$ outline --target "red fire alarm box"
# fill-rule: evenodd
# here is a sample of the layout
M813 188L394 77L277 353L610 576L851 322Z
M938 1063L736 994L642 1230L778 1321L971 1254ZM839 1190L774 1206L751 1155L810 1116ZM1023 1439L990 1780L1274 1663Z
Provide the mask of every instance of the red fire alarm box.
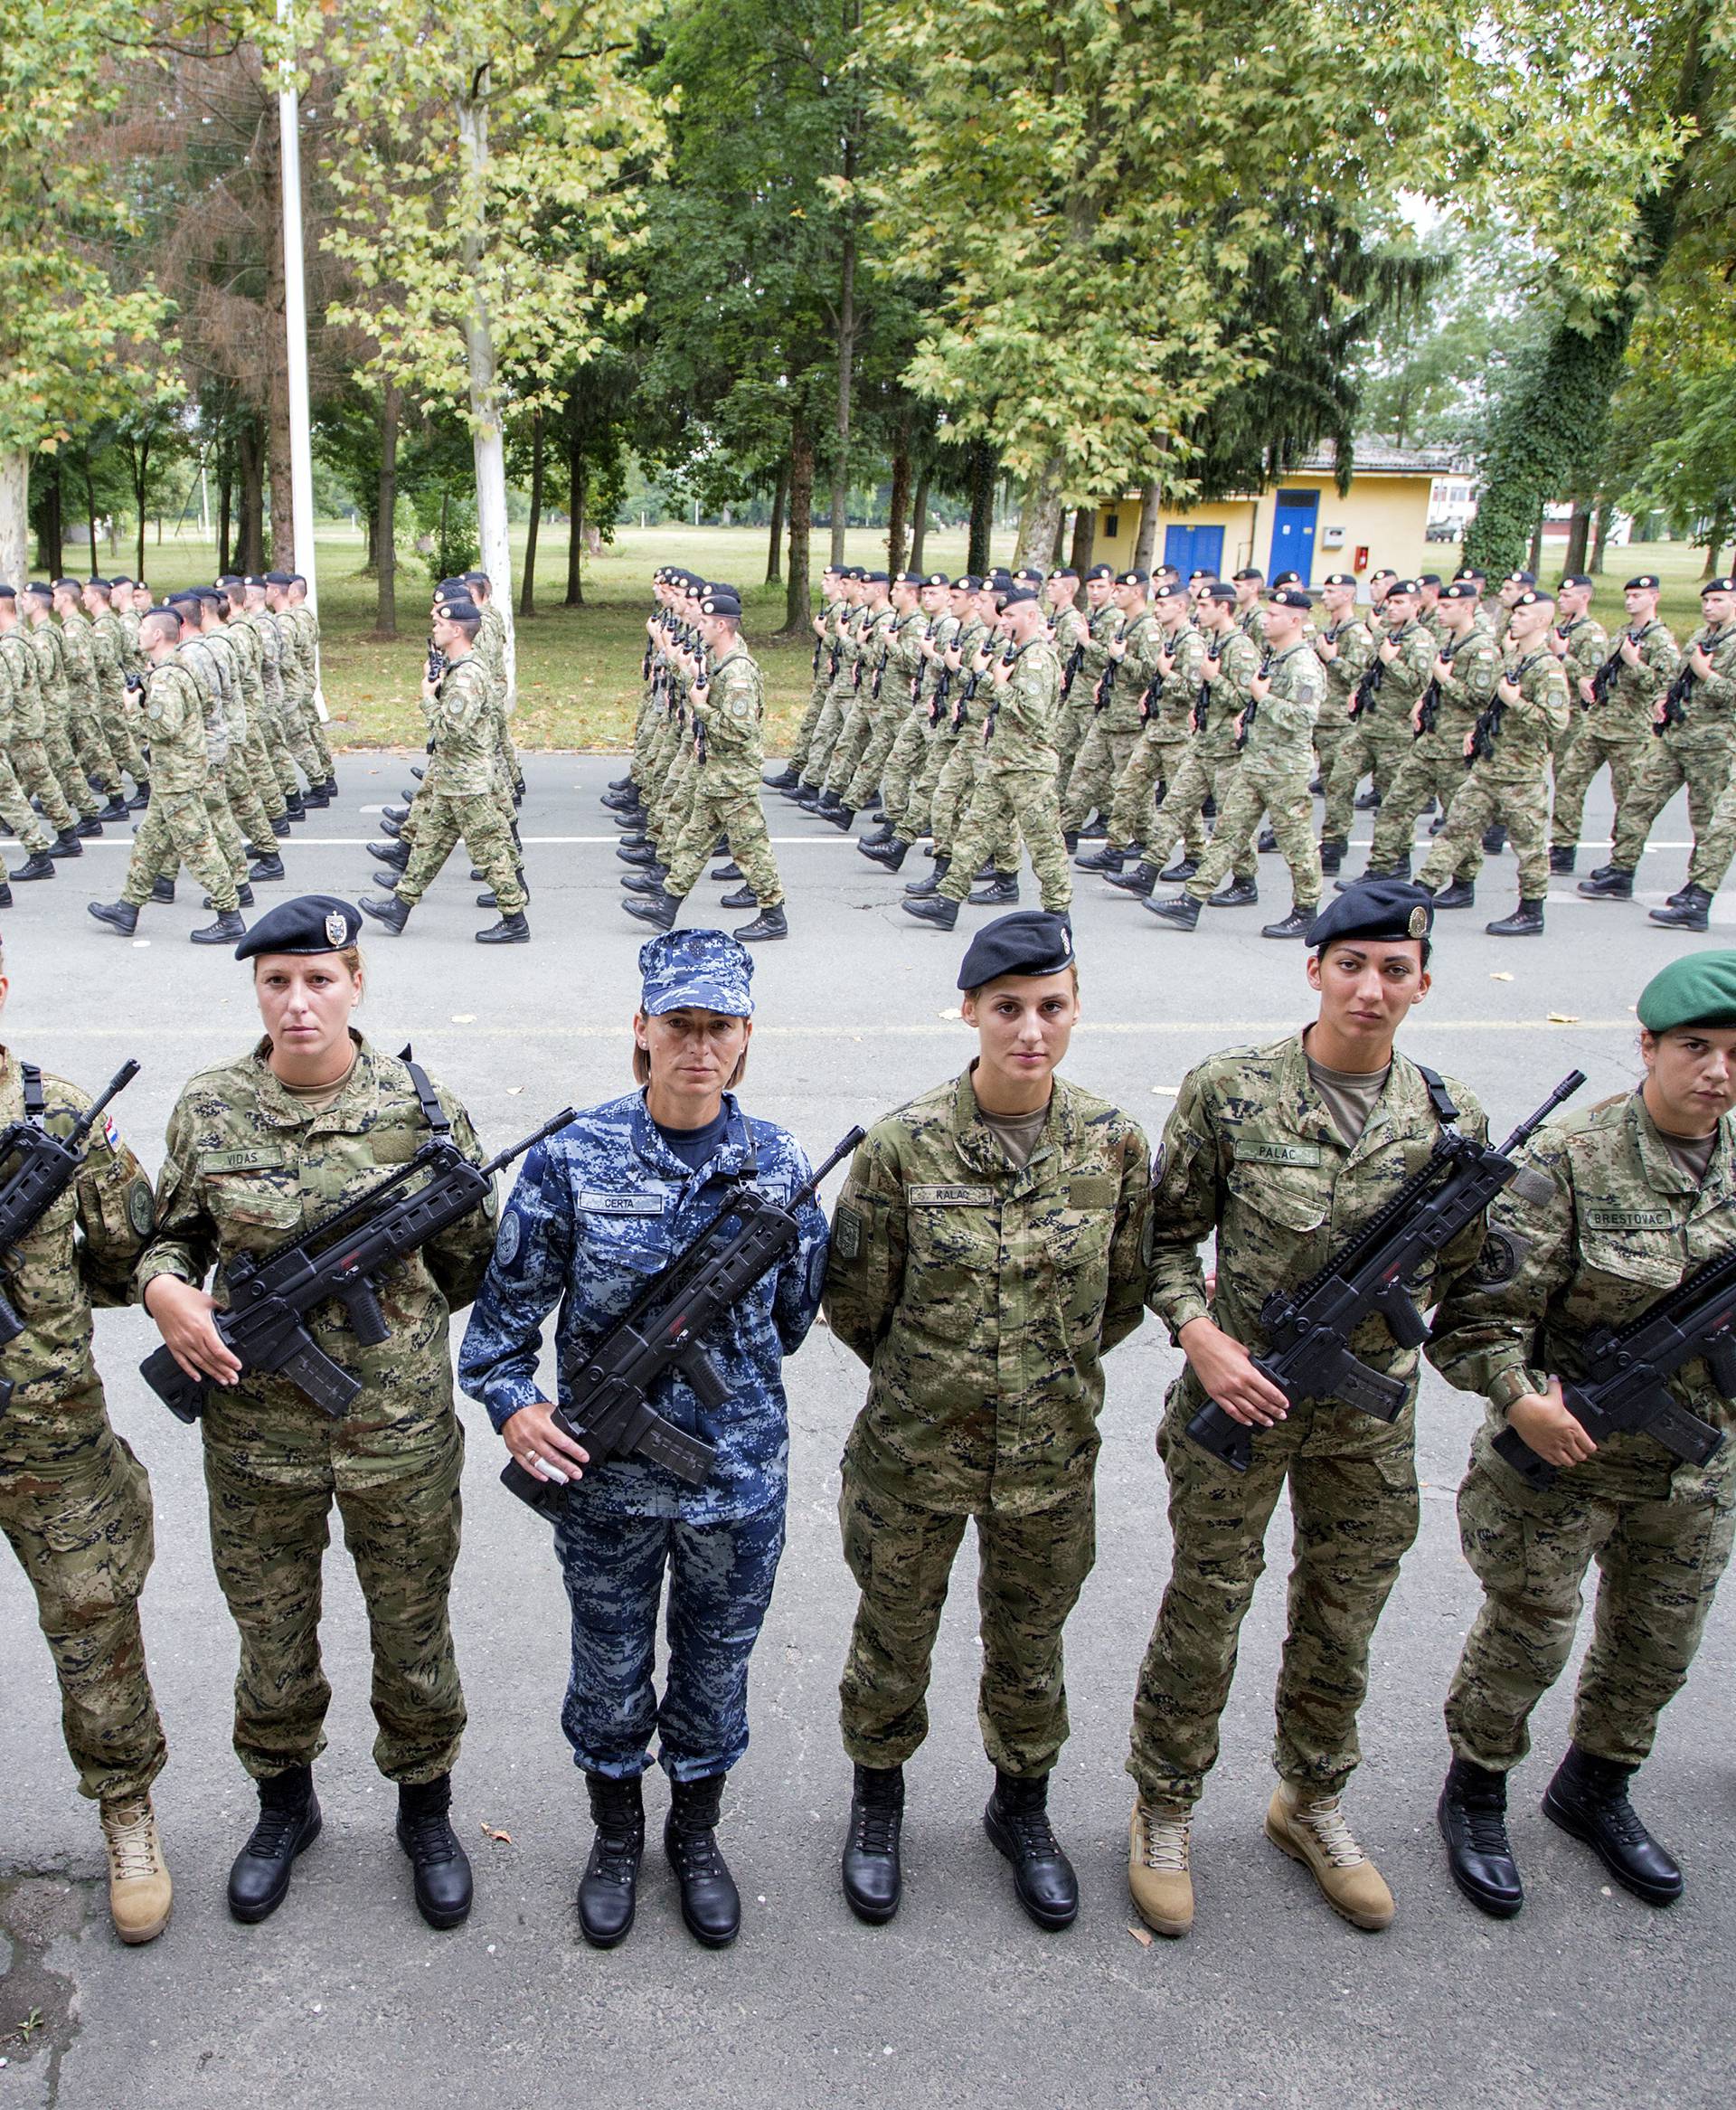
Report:
M1369 545L1356 545L1354 551L1353 572L1359 573L1365 572L1368 567L1370 552Z

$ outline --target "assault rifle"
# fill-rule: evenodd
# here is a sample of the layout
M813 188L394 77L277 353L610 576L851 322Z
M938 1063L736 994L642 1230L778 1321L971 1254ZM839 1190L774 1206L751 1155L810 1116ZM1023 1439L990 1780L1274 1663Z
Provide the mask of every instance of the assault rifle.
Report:
M1203 674L1193 708L1191 721L1195 734L1204 732L1208 720L1211 699L1211 679L1221 665L1221 647L1215 637L1207 648L1203 664Z
M1354 720L1375 710L1377 697L1385 679L1386 663L1376 654L1359 679L1347 711L1347 717Z
M1585 1368L1599 1375L1561 1382L1563 1403L1599 1443L1622 1432L1649 1433L1678 1460L1703 1465L1723 1446L1723 1433L1688 1412L1669 1393L1665 1380L1694 1359L1703 1359L1722 1396L1736 1401L1736 1342L1731 1330L1736 1319L1736 1252L1709 1262L1621 1329L1598 1328L1587 1336L1580 1349ZM1543 1490L1554 1483L1559 1470L1540 1457L1510 1425L1495 1438L1493 1449L1531 1485Z
M630 1308L582 1358L562 1363L561 1378L567 1399L551 1410L556 1426L590 1453L591 1468L633 1454L666 1468L689 1486L703 1484L715 1456L712 1447L673 1424L650 1405L650 1394L665 1375L682 1375L703 1405L712 1410L726 1404L730 1393L703 1344L703 1334L799 1244L798 1213L835 1167L861 1143L864 1131L855 1127L788 1203L778 1203L752 1185L734 1193L707 1225L648 1282ZM501 1483L529 1506L554 1520L565 1511L569 1483L539 1480L514 1460L501 1471Z
M882 678L890 654L890 641L883 644L879 658L876 664L871 686L871 698L877 702L881 697Z
M1418 718L1418 736L1432 733L1436 727L1441 695L1438 678L1431 678L1424 689L1419 701Z
M1244 749L1258 713L1258 699L1250 697L1240 714L1240 724L1234 739L1234 745L1239 752ZM1258 672L1258 679L1269 679L1273 658L1269 651L1263 654Z
M465 1157L447 1131L432 1131L410 1161L316 1225L260 1259L241 1254L227 1268L229 1308L212 1314L217 1332L247 1372L257 1369L287 1377L328 1415L339 1419L364 1387L323 1352L304 1323L308 1312L335 1297L343 1302L358 1342L375 1347L390 1337L376 1290L381 1273L485 1203L495 1174L577 1117L569 1106L523 1140L478 1168ZM141 1374L176 1418L192 1424L206 1409L208 1379L186 1375L165 1344L140 1364ZM411 1192L401 1191L420 1173L427 1176Z
M1512 1157L1550 1114L1586 1081L1577 1069L1563 1079L1540 1108L1496 1150L1467 1136L1448 1121L1426 1165L1312 1277L1295 1290L1274 1291L1262 1306L1260 1323L1270 1345L1253 1365L1295 1407L1310 1399L1341 1402L1382 1421L1392 1421L1404 1404L1406 1383L1369 1367L1350 1351L1346 1342L1365 1318L1378 1315L1401 1348L1419 1348L1428 1338L1429 1328L1414 1302L1409 1283L1429 1259L1452 1243L1521 1172ZM1187 1423L1187 1436L1236 1471L1246 1471L1252 1459L1252 1430L1210 1401Z
M86 1159L85 1141L108 1106L138 1073L139 1063L129 1059L76 1121L63 1141L44 1126L40 1073L27 1065L24 1072L25 1117L0 1130L0 1167L7 1168L0 1178L0 1253L9 1253L21 1244L74 1179ZM24 1328L6 1292L6 1272L0 1268L0 1347L18 1337ZM14 1390L12 1380L0 1379L0 1414L5 1412Z
M1465 761L1468 770L1478 760L1488 760L1494 755L1495 743L1500 736L1505 705L1497 697L1491 701L1478 715L1474 724L1470 752Z
M1064 667L1059 698L1061 705L1068 701L1071 688L1082 664L1085 648L1085 639L1081 636L1070 653Z
M1637 649L1643 633L1628 627L1617 640L1614 648L1591 677L1592 705L1601 705L1606 701L1622 667L1621 645L1624 640L1631 641Z
M1691 667L1684 666L1677 672L1665 691L1661 715L1654 718L1652 729L1655 735L1661 737L1670 725L1683 724L1697 677Z

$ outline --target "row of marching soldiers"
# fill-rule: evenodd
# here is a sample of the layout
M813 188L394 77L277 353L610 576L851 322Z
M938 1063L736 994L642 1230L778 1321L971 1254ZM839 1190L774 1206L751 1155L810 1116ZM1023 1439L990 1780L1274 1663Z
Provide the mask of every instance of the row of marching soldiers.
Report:
M529 896L517 812L525 786L508 721L514 703L507 673L505 621L494 601L489 574L474 571L439 582L433 594L427 661L420 696L429 728L425 763L413 766L402 805L384 809L382 840L367 845L383 895L360 897L361 910L394 934L402 933L410 914L461 840L471 861L470 879L486 883L476 905L499 912L495 923L475 932L476 942L491 945L528 943L531 934L526 911Z
M146 902L172 902L182 862L206 885L218 923L191 934L199 943L232 940L242 929L239 910L252 901L250 880L284 877L278 839L336 791L316 705L318 626L300 575L277 572L175 593L155 609L147 585L122 578L0 586L0 813L27 853L10 882L45 880L108 826L142 812L120 900L89 904L99 922L129 935Z
M1657 812L1684 783L1696 841L1687 885L1651 915L1659 923L1700 931L1736 846L1730 724L1736 700L1736 586L1721 577L1702 587L1702 626L1683 648L1656 616L1661 581L1640 573L1622 589L1627 627L1612 640L1590 614L1596 582L1571 573L1552 594L1528 571L1510 573L1486 606L1486 574L1372 574L1365 612L1352 574L1330 574L1316 603L1297 575L1243 568L1231 578L1095 565L1087 572L888 575L849 566L826 574L809 707L787 767L767 783L844 830L878 797L877 828L858 847L893 872L926 835L934 869L906 886L908 911L950 927L959 902L1005 908L1017 901L1022 831L1049 910L1068 913L1072 883L1054 844L1174 929L1195 929L1202 911L1258 903L1256 849L1279 849L1291 873L1293 906L1261 935L1299 941L1345 855L1354 809L1377 810L1368 875L1409 877L1415 824L1439 807L1420 881L1443 910L1471 908L1483 856L1512 840L1519 868L1519 906L1486 929L1498 937L1540 934L1550 872L1572 872L1588 788L1607 763L1618 805L1613 857L1580 888L1592 898L1631 898L1634 868ZM1061 675L1050 713L996 730L1006 610L1036 594ZM1316 840L1312 793L1326 800ZM1156 898L1159 878L1184 891Z

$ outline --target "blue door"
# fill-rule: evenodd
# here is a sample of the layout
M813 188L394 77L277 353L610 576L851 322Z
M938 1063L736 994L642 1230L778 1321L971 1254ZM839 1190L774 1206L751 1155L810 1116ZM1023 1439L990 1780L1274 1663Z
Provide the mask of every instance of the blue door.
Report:
M1177 570L1184 581L1194 571L1203 569L1218 575L1221 570L1224 530L1222 525L1203 525L1193 527L1173 525L1166 528L1164 555L1165 563Z
M1276 498L1276 510L1268 574L1269 581L1285 570L1294 570L1306 586L1311 584L1311 567L1320 494L1314 490L1278 490Z

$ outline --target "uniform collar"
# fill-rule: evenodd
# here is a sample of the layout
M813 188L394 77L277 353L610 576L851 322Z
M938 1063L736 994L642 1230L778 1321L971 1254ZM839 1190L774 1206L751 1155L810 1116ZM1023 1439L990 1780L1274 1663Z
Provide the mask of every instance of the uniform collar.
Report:
M1695 1197L1694 1209L1722 1203L1732 1191L1732 1121L1736 1117L1723 1116L1703 1179L1697 1183L1671 1157L1644 1102L1642 1092L1637 1087L1629 1097L1625 1113L1646 1184L1656 1191Z
M982 1114L974 1092L974 1061L956 1083L950 1129L960 1155L976 1168L1004 1179L1015 1172ZM1071 1103L1071 1090L1058 1076L1052 1079L1052 1096L1042 1138L1025 1167L1018 1169L1013 1180L1016 1187L1055 1151L1069 1152L1074 1140L1077 1125Z
M1308 1070L1304 1028L1294 1036L1286 1056L1283 1080L1285 1100L1294 1110L1293 1117L1299 1131L1333 1142L1341 1151L1344 1148L1341 1134ZM1394 1047L1386 1080L1369 1113L1362 1133L1347 1155L1354 1159L1366 1155L1387 1140L1394 1125L1395 1112L1408 1109L1414 1067Z
M358 1127L377 1110L380 1097L379 1058L362 1035L352 1027L349 1036L357 1051L354 1064L343 1090L332 1103L316 1112L287 1090L268 1062L271 1045L269 1036L260 1037L248 1058L254 1067L259 1110L265 1120L276 1126L344 1130Z
M631 1102L630 1112L634 1148L640 1158L664 1180L702 1185L714 1178L734 1178L744 1172L753 1156L749 1131L735 1095L727 1091L722 1094L722 1107L728 1121L723 1139L710 1159L696 1171L689 1167L669 1148L648 1112L643 1089Z

